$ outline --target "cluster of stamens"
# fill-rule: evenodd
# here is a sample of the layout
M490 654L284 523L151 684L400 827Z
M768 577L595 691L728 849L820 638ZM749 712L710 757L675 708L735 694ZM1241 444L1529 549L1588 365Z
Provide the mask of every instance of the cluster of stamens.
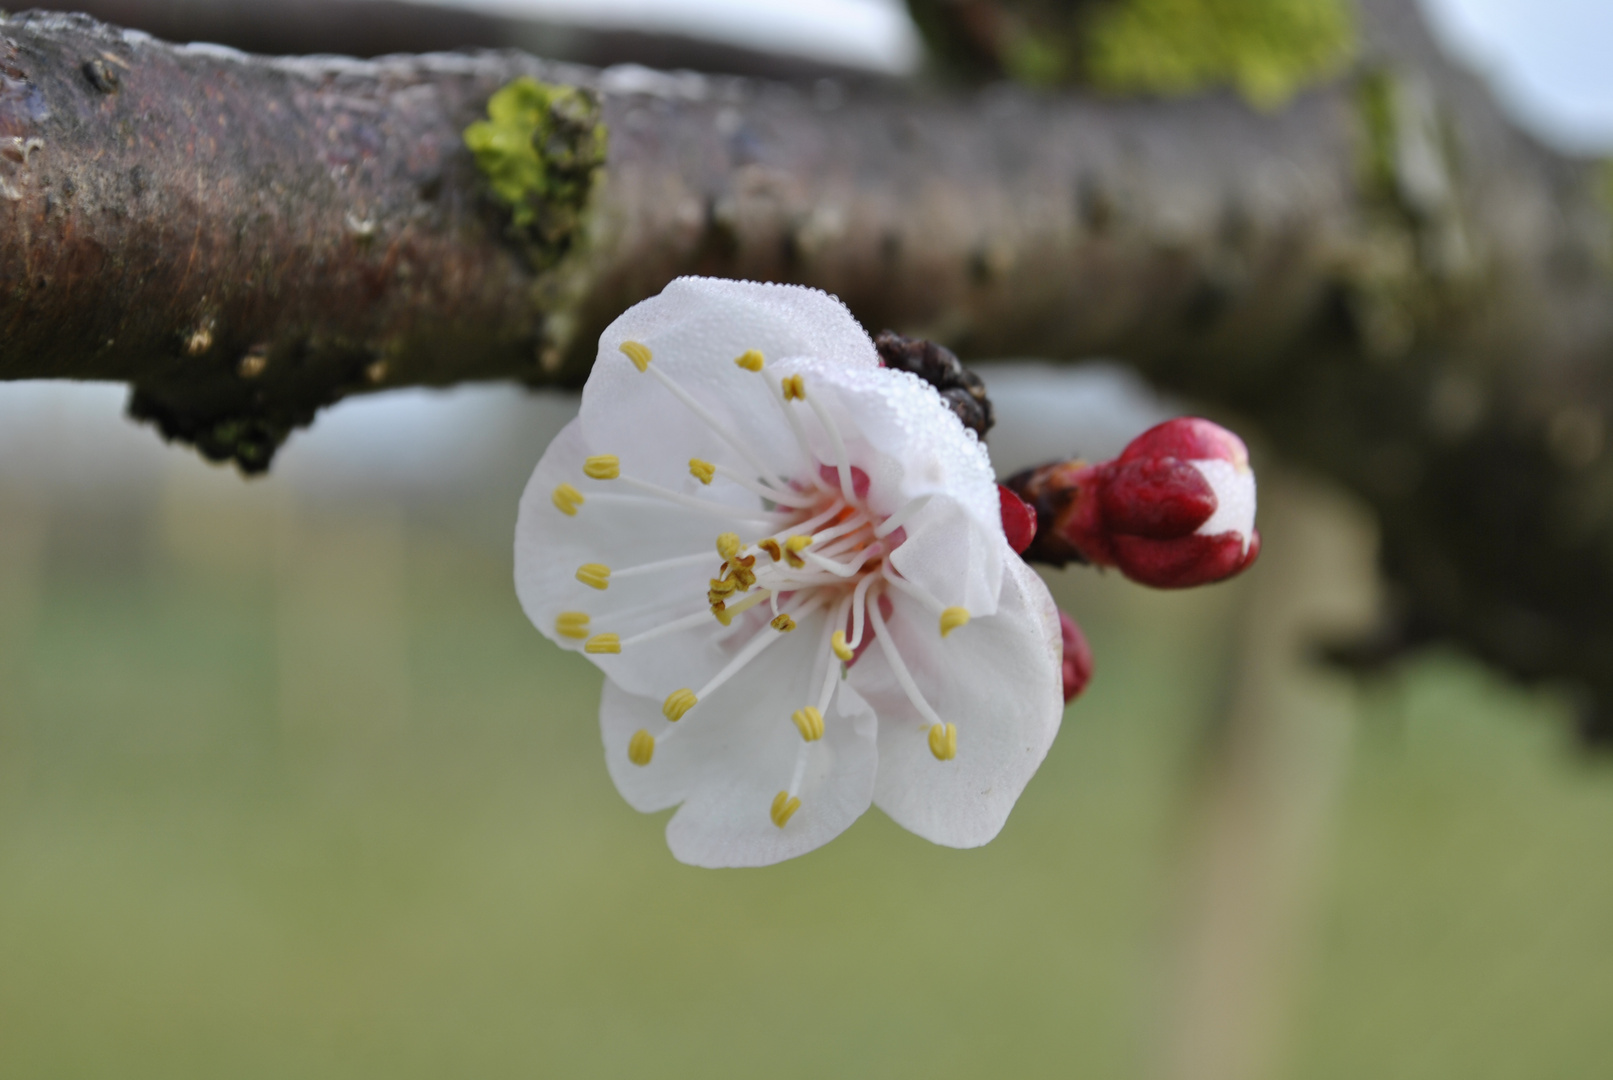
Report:
M799 792L811 746L825 738L825 719L836 683L870 638L877 642L898 683L923 720L930 752L939 761L951 761L957 753L957 728L939 717L923 697L891 639L879 605L885 591L895 589L934 611L942 638L970 622L966 608L945 605L891 568L887 556L903 541L902 525L928 501L923 496L883 518L871 512L858 491L843 439L831 414L810 394L803 375L788 375L774 385L776 399L814 473L791 481L773 474L740 440L653 361L650 348L630 340L619 348L639 371L652 374L747 461L749 473L691 458L689 473L705 487L722 477L760 496L766 508L754 510L699 498L622 475L616 455L589 456L582 467L586 479L626 485L642 495L586 494L570 483L560 483L551 494L554 507L574 518L589 499L638 499L646 495L737 522L762 522L765 533L747 544L737 531L722 531L715 540L721 562L706 594L706 609L629 637L614 632L590 633L591 616L581 611L562 612L554 623L557 635L584 642L585 653L616 654L657 636L697 628L709 618L728 628L748 609L766 602L772 611L770 621L700 691L680 687L665 698L661 714L673 726L777 639L797 628L798 620L827 607L829 613L822 649L828 660L817 699L789 715L802 740L791 784L776 795L769 812L772 823L782 829L801 806ZM583 564L575 573L579 583L602 592L622 578L700 564L710 554L679 557L615 571L600 563ZM832 447L836 460L818 465L793 402L803 402L817 418ZM649 766L659 738L640 729L629 741L628 758L634 765ZM739 369L760 374L766 365L762 353L752 349L734 360ZM659 736L663 744L677 729L670 728Z

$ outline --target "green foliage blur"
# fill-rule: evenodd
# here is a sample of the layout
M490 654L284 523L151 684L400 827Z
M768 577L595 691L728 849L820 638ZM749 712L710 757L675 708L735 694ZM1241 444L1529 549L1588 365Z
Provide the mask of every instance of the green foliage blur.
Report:
M830 847L773 869L713 873L677 865L661 841L663 819L631 812L606 778L595 722L599 677L582 658L559 653L525 622L513 597L508 540L520 478L444 509L387 497L319 501L271 479L250 485L187 460L144 495L67 504L0 493L0 1075L23 1078L618 1077L1151 1077L1165 1036L1189 853L1230 667L1243 584L1184 594L1155 594L1078 568L1049 576L1058 597L1088 628L1098 672L999 840L975 852L933 848L873 812ZM1308 1080L1596 1078L1613 1064L1612 775L1569 750L1560 702L1502 685L1467 663L1439 656L1365 692L1337 805L1317 855L1322 866L1279 1075Z

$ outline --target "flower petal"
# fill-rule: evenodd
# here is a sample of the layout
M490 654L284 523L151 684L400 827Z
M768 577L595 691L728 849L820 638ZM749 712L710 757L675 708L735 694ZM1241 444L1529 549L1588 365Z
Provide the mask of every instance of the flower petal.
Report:
M782 476L812 475L777 400L778 358L813 354L836 368L880 370L871 340L837 298L806 288L702 278L682 278L671 283L663 292L631 308L604 331L594 369L584 389L580 419L596 452L618 454L624 473L667 486L698 491L688 474L688 460L695 458L755 473L746 460L652 374L641 371L619 350L624 342L637 342L651 350L650 366L674 380L767 468ZM768 364L761 372L748 371L733 362L748 350L759 350Z
M1002 594L996 615L976 619L942 640L930 612L898 594L892 594L895 609L888 626L899 653L929 703L944 721L957 724L956 757L939 762L928 747L928 724L903 693L880 648L871 649L851 671L850 680L879 716L879 775L874 802L902 826L934 842L955 847L979 846L997 835L1022 790L1047 753L1062 717L1062 638L1057 611L1045 585L1018 557L1006 559Z
M673 726L663 719L660 699L631 694L607 679L601 704L601 723L608 769L626 801L646 813L682 803L666 828L669 847L680 861L706 867L766 865L802 854L830 841L866 811L873 794L877 762L874 713L855 691L840 682L825 717L823 738L806 744L789 716L814 699L822 669L815 652L826 616L819 611L754 660L741 674L712 693ZM801 806L781 829L768 814L777 793L788 788L803 750L807 763L799 791ZM628 744L639 729L654 733L659 740L649 764L640 767L629 762Z
M588 637L611 632L623 638L708 610L705 597L709 581L723 562L714 545L720 530L744 526L647 498L626 502L596 498L599 494L617 495L608 483L585 480L581 466L592 450L575 420L554 439L535 470L520 502L515 541L515 587L525 613L542 632L564 648L581 651ZM665 693L668 682L700 684L721 668L731 654L720 644L727 632L711 617L709 622L624 648L620 654L593 654L589 657L628 691L648 694ZM701 561L638 576L620 577L615 572L658 560L705 555ZM613 570L607 589L597 590L578 580L576 571L585 564L600 564ZM569 516L554 505L553 492L562 482L572 484L586 500ZM557 631L557 618L568 612L588 615L582 637L569 637Z
M1019 561L1007 546L999 518L994 533L982 527L963 505L949 496L936 496L905 527L906 539L891 555L890 563L906 578L923 588L947 606L962 605L974 618L996 614L1003 586L1004 566Z

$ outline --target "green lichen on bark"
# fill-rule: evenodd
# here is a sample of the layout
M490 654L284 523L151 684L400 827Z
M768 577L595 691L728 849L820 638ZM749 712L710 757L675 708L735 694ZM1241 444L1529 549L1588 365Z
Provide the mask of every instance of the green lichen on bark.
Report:
M1266 108L1278 106L1303 87L1339 74L1355 53L1354 25L1342 0L1126 0L1096 9L1088 27L1085 50L1092 83L1107 89L1175 95L1191 93L1219 85L1233 85L1250 103Z
M1347 0L909 0L910 10L939 62L953 72L981 76L1007 76L1034 86L1082 84L1117 93L1180 96L1222 87L1233 87L1255 106L1277 107L1301 89L1340 74L1356 54L1356 33Z
M489 98L487 119L467 126L463 136L494 198L510 211L512 231L520 238L535 269L544 271L559 262L572 246L606 154L607 128L601 121L598 96L583 88L542 83L527 76L510 82Z

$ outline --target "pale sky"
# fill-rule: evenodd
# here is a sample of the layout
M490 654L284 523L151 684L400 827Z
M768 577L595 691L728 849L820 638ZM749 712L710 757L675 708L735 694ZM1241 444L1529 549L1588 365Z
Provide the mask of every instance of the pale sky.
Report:
M1422 0L1423 6L1448 46L1485 72L1512 115L1550 141L1569 149L1606 153L1613 150L1613 0Z

